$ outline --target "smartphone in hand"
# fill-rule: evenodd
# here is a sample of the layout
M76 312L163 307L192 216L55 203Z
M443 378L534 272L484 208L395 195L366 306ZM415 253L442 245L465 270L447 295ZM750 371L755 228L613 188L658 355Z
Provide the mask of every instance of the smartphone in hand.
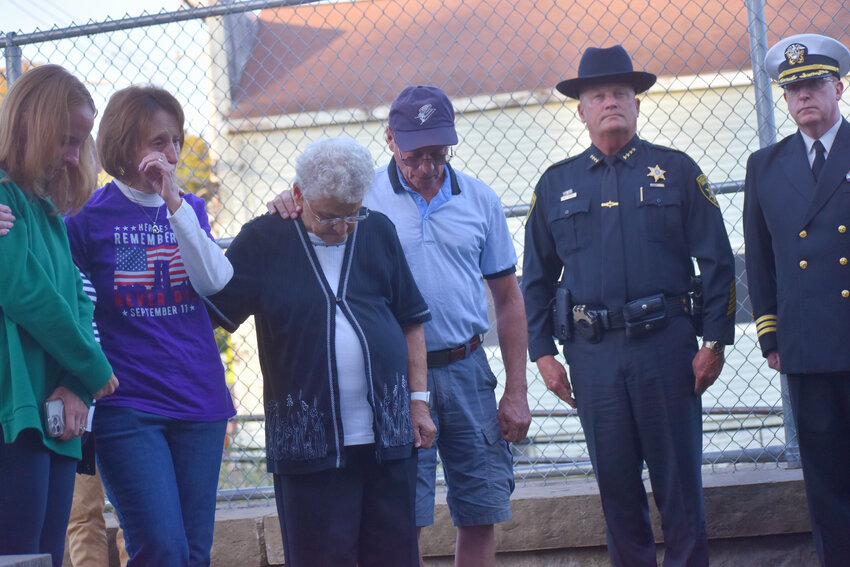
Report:
M44 405L45 415L45 428L49 436L54 438L59 437L63 434L65 429L64 402L60 399L46 401Z

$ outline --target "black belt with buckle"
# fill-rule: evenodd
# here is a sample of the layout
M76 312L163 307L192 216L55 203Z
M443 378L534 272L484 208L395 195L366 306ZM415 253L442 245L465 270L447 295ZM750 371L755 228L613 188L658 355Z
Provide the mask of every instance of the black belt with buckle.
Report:
M467 342L457 346L440 350L427 352L427 364L428 368L435 368L444 367L455 362L465 359L469 355L473 353L481 344L481 336L476 334Z

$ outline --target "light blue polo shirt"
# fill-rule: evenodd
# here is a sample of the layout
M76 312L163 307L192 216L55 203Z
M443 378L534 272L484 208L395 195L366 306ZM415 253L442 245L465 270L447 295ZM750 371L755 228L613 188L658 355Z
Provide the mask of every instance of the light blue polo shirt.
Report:
M517 258L500 200L491 188L479 180L454 170L448 165L446 179L438 194L426 205L424 199L408 187L394 162L388 165L378 169L374 186L364 201L364 205L388 216L394 223L407 260L415 280L431 311L432 320L425 323L426 347L430 351L453 347L468 341L473 335L486 332L488 327L486 291L482 277L492 279L515 273Z

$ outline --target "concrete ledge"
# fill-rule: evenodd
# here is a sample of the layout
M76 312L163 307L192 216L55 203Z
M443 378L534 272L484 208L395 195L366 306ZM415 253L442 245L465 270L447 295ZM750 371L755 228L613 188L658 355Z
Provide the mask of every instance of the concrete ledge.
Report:
M50 554L28 554L26 555L10 555L0 556L0 567L52 567L52 560Z
M810 527L801 470L765 469L745 470L739 466L737 471L707 473L704 477L707 523L713 567L783 567L817 566L817 560L811 540ZM516 490L512 498L513 519L496 527L498 565L517 567L590 567L610 565L605 548L604 522L595 480L576 479L550 482L530 482ZM264 567L283 564L284 559L276 508L272 505L220 510L217 514L212 566ZM422 530L421 548L428 566L451 567L456 534L447 509L444 490L439 490L434 525ZM659 516L650 498L655 541L662 542ZM663 554L663 545L659 545L659 561ZM114 540L113 526L109 537Z

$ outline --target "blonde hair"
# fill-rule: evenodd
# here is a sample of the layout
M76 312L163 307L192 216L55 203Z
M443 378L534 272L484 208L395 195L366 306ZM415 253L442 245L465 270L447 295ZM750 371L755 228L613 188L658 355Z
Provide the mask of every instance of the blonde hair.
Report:
M131 86L118 91L111 96L100 123L97 139L97 149L101 165L108 174L120 179L137 169L136 154L142 142L147 136L149 119L157 110L164 110L176 120L180 134L179 142L181 149L184 143L184 115L181 105L173 95L162 88L151 86Z
M26 72L10 89L0 105L0 166L6 173L25 193L40 198L50 197L60 212L75 212L85 204L95 187L97 173L93 139L90 135L82 142L78 166L62 168L54 173L53 169L70 127L70 111L82 105L87 105L92 111L96 111L91 95L83 83L59 65L43 65Z

